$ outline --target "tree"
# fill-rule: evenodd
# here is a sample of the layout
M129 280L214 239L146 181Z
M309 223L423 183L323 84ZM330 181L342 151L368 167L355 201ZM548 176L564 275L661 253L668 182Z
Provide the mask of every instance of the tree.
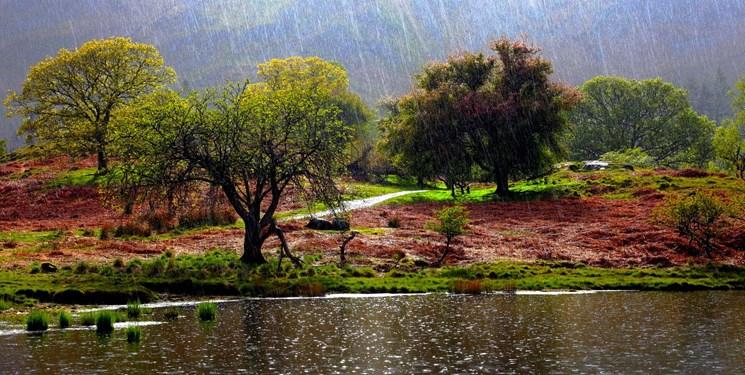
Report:
M440 210L435 214L436 220L428 223L428 227L444 236L446 240L446 245L445 249L437 262L437 266L441 265L444 259L449 253L452 241L458 236L464 233L468 220L468 213L462 206L454 206L452 207L446 207Z
M109 126L115 111L139 96L175 81L175 73L171 68L165 67L163 59L154 46L132 42L130 38L115 37L107 39L88 41L75 50L62 49L54 56L46 58L30 68L20 93L12 92L5 101L11 115L21 116L23 121L18 134L26 134L39 141L74 154L97 154L99 172L105 172L108 166L108 148L111 140Z
M732 171L740 178L745 179L745 127L739 126L735 120L726 120L721 127L717 128L712 141L715 152L717 158L726 170Z
M576 159L595 159L607 152L638 148L650 155L658 164L701 163L701 159L706 159L714 124L704 116L696 114L689 104L686 91L659 79L637 81L616 77L598 76L584 83L580 88L582 99L572 112L570 117L574 127L571 143L572 157Z
M430 64L417 78L417 88L408 96L400 99L398 111L392 115L391 126L407 137L428 137L428 139L406 139L401 141L397 154L430 158L435 174L442 175L441 165L452 166L454 170L471 172L464 165L472 162L486 172L497 185L497 193L501 196L508 195L509 179L533 174L548 167L562 154L562 135L567 128L565 112L578 100L575 90L549 80L552 64L538 55L539 49L521 42L502 38L494 42L491 47L496 56L469 53L449 58L447 62ZM412 162L416 166L426 163ZM446 158L440 163L436 158Z
M339 208L340 196L333 179L343 168L346 150L351 138L351 129L341 119L336 96L348 93L347 75L343 68L315 57L305 58L293 57L260 64L258 74L262 82L241 85L229 84L222 91L209 90L202 94L194 93L185 98L172 91L159 92L142 99L122 113L122 125L117 127L117 151L123 161L119 165L119 175L135 177L123 179L144 188L203 183L219 186L245 225L244 250L241 259L247 263L264 263L261 246L272 234L284 237L275 222L274 215L289 185L299 193Z
M0 139L0 161L4 160L5 157L7 153L7 143L5 139Z

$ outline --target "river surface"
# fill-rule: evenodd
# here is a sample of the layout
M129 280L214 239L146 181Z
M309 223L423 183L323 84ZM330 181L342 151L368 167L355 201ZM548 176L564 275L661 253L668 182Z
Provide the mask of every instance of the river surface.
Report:
M54 330L41 334L31 334L0 328L0 373L92 374L97 373L238 373L261 374L293 373L344 374L497 373L720 374L745 373L745 292L708 292L674 293L620 292L608 293L553 295L534 294L465 296L440 294L357 298L271 299L220 303L217 322L206 324L196 321L193 306L169 307L182 314L176 321L164 321L164 309L156 309L147 319L164 323L142 327L143 337L140 344L127 344L124 330L118 330L110 337L99 337L91 330Z

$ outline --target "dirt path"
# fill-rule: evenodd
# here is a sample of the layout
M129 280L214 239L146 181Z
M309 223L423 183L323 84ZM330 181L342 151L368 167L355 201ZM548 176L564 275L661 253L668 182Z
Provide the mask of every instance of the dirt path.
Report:
M403 191L355 200L344 201L342 204L347 212L348 211L356 210L370 207L394 198L410 194L424 192L428 190L414 190L412 191ZM287 221L304 219L312 217L325 217L333 214L333 210L325 210L312 213L296 215L283 219L283 221Z

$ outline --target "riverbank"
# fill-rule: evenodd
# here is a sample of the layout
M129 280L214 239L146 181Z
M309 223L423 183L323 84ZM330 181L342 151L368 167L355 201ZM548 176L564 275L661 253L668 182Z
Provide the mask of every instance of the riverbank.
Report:
M120 304L136 300L147 302L172 298L203 296L255 296L259 297L320 296L326 293L409 293L432 292L482 293L492 291L538 290L654 290L678 291L701 290L745 290L745 268L725 265L684 266L661 268L598 268L579 263L546 261L528 262L507 261L435 268L420 266L404 261L384 273L365 266L339 267L333 264L317 264L321 256L305 256L303 266L297 269L285 261L279 271L275 258L264 265L253 267L242 265L234 252L214 251L203 255L174 255L169 253L153 259L135 259L126 263L94 264L74 268L65 267L54 273L0 271L0 299L5 310L16 310L43 304Z

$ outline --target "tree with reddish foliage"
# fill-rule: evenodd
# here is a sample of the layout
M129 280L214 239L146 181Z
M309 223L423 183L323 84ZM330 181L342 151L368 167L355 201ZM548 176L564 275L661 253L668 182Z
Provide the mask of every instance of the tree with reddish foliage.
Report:
M510 179L532 175L546 169L563 153L562 136L567 129L566 113L579 99L578 93L570 87L551 81L552 68L550 62L539 56L539 49L524 42L503 38L494 42L491 47L496 56L469 53L449 58L447 62L429 64L417 78L417 87L412 93L398 99L396 110L387 119L385 145L394 142L404 143L397 148L389 148L395 159L411 155L432 160L434 175L453 174L452 170L462 169L472 162L486 172L497 187L497 195L508 196ZM408 135L425 138L398 140L396 135Z

